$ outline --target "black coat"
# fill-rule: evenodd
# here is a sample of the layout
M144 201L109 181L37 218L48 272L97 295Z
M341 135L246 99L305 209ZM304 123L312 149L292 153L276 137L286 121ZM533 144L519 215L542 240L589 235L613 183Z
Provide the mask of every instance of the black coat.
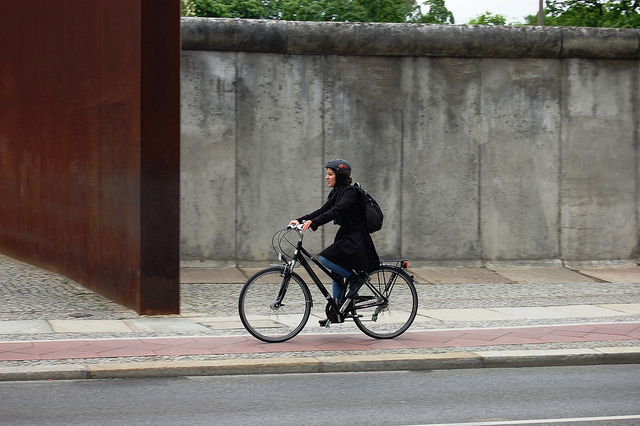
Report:
M319 209L298 219L301 224L308 219L312 221L311 228L315 231L321 226L331 221L340 226L333 243L321 252L320 255L340 266L357 271L373 272L379 268L380 261L373 242L362 221L364 205L357 192L353 186L334 187L329 194L327 202Z

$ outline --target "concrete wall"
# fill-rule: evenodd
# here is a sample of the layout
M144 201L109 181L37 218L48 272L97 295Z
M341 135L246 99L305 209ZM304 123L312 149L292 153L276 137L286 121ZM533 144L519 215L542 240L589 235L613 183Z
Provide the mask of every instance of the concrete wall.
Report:
M270 248L270 236L290 220L321 205L327 194L323 166L328 159L341 156L353 163L353 177L376 195L386 214L384 229L373 236L382 257L405 257L422 263L459 264L505 261L563 260L569 262L637 259L639 235L638 158L638 65L640 34L638 30L562 28L319 23L183 18L182 97L182 195L181 250L183 263L248 264L276 259ZM317 251L332 240L336 227L329 225L305 238L308 246Z

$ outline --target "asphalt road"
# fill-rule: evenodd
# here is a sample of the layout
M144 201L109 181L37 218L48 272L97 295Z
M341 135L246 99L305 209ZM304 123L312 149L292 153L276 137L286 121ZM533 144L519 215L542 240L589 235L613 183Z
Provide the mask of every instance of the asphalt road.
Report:
M640 425L640 365L611 365L602 366L502 369L450 370L417 372L359 373L244 376L30 382L0 382L0 425L263 425L366 425L489 424Z

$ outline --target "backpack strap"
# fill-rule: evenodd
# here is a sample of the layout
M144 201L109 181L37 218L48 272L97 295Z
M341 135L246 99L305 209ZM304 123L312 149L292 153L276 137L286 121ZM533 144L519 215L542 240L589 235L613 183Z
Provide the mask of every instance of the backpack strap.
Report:
M365 222L366 212L365 213L366 205L366 198L365 191L359 182L357 182L352 185L356 188L357 197L357 201L359 205L360 211L359 219L360 217L359 223L366 232L366 226Z

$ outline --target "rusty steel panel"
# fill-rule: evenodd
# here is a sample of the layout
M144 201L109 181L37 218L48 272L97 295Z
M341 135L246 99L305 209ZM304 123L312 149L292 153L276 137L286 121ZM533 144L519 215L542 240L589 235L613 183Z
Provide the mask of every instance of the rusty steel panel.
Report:
M179 2L175 0L150 1L136 0L32 0L0 3L0 229L0 252L64 275L119 303L144 313L174 313L179 311L178 282L179 261L173 253L173 247L178 245L178 218L172 206L177 202L175 194L144 182L161 179L165 188L179 187L179 173L169 167L155 166L158 158L171 165L178 162L179 136L169 128L176 125L169 117L173 112L179 120L179 103L171 100L176 94L165 95L167 90L179 90L179 76L171 81L177 71L163 67L178 67L179 53L145 37L145 22L151 29L153 22L145 18L150 2L158 9L148 16L153 20L160 11L174 13L179 26ZM157 140L163 152L143 148L146 141L151 142L144 129L152 127L158 107L166 113L157 117L166 133ZM164 73L166 86L150 96L143 97L144 79L156 73ZM155 68L143 64L146 49L162 51L169 58L176 56L175 61L155 62ZM157 228L158 221L146 225L150 201L156 214L164 216L163 227ZM163 246L149 251L148 234L165 244L171 255L164 255ZM180 40L179 29L164 38Z

